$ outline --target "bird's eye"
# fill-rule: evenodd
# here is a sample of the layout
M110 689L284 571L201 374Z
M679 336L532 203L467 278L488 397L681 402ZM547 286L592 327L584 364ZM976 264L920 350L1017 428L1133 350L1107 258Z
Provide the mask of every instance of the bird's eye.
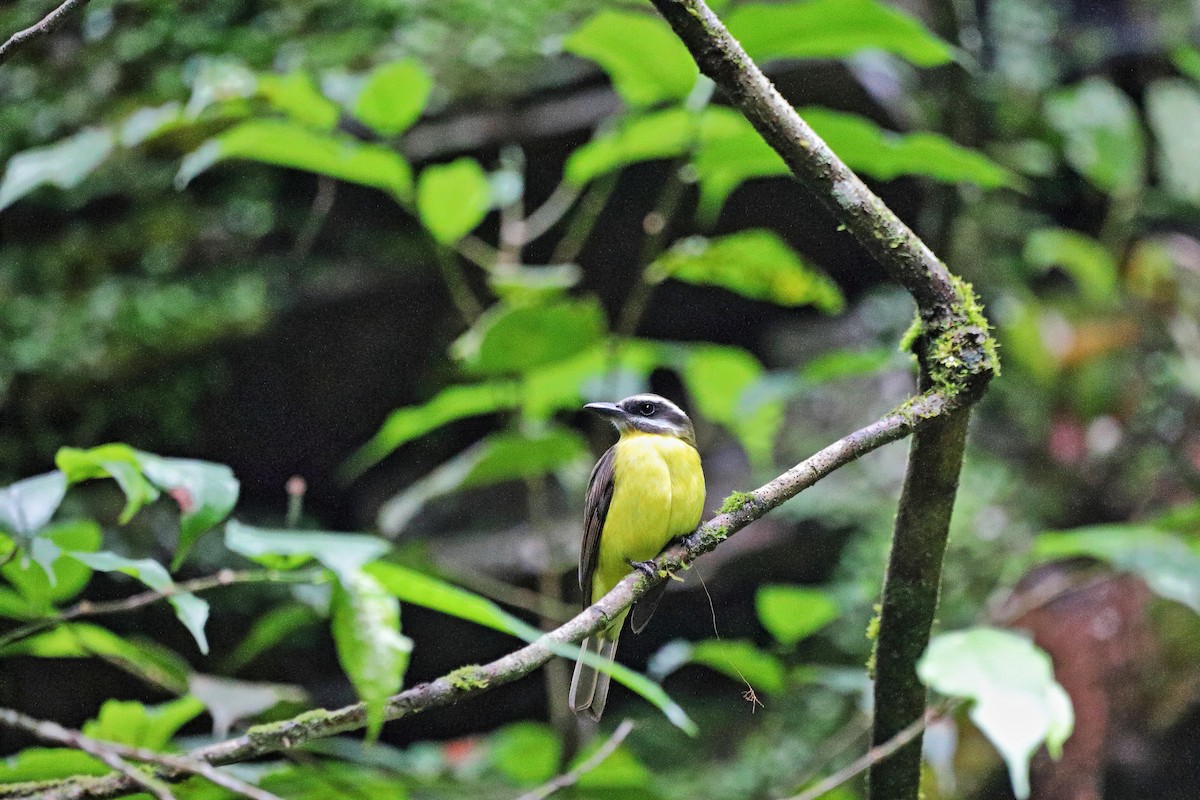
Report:
M656 409L655 403L645 402L640 404L638 408L639 413L644 416L649 417L653 415Z

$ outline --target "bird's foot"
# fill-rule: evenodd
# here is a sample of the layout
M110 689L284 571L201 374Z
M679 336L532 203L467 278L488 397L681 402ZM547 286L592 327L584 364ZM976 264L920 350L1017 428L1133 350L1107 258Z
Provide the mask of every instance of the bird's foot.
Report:
M654 560L639 561L629 560L628 563L631 567L643 573L652 578L658 576L659 572L658 566Z

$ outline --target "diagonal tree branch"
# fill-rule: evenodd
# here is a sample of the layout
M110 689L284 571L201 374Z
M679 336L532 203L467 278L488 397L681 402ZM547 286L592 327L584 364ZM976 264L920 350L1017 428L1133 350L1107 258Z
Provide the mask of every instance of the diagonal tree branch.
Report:
M415 686L391 697L384 716L394 721L434 707L446 706L528 675L554 656L552 644L573 643L607 626L670 571L680 570L721 542L841 467L878 448L903 437L955 407L955 402L934 391L914 398L881 419L833 443L753 492L735 494L726 501L725 507L681 543L671 547L655 560L661 571L654 578L635 570L599 601L563 625L527 645L486 665L464 667L430 682ZM240 736L192 751L187 758L216 765L240 762L299 746L312 740L366 727L365 706L361 703L339 709L310 711L291 719L257 726ZM0 798L40 798L44 800L77 800L116 797L139 788L124 775L112 775L100 778L79 776L58 781L0 787ZM179 780L187 775L181 771L165 768L156 773L163 780Z
M0 47L0 64L7 59L13 49L32 39L42 36L47 35L60 25L68 15L78 7L86 4L88 0L64 0L64 2L35 24L11 35Z

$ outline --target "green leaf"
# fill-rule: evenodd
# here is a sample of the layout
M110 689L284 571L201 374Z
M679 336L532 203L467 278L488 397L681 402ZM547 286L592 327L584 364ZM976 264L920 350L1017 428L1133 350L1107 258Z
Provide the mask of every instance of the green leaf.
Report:
M799 379L810 384L821 384L842 379L872 375L889 368L893 368L902 362L894 346L865 350L836 350L824 353L814 358L799 371Z
M0 183L0 211L41 186L52 185L65 189L75 188L101 164L107 159L114 146L114 136L110 130L102 128L88 128L53 145L24 151L13 156L8 160L3 179Z
M1041 533L1035 540L1032 555L1039 562L1086 556L1103 561L1117 569L1135 574L1160 596L1179 602L1200 614L1200 552L1180 536L1147 524L1093 526L1066 531Z
M375 562L363 570L403 602L419 605L516 636L529 643L540 639L543 632L503 610L493 602L438 579L392 563ZM695 735L696 726L659 685L646 677L620 664L601 659L593 653L586 653L585 658L589 664L604 672L654 705L675 725L690 735ZM547 647L557 655L572 660L581 654L577 644L546 642Z
M96 718L85 723L81 731L86 735L99 740L162 752L167 750L170 742L178 730L205 710L204 704L196 697L186 696L181 698L152 706L133 701L108 700L102 706Z
M935 636L917 666L918 676L931 688L946 696L974 700L968 716L998 750L1006 762L1014 792L1021 800L1029 796L1029 761L1043 741L1052 755L1057 758L1074 725L1074 716L1069 696L1055 680L1049 656L1026 638L1005 630L980 627Z
M228 549L267 567L279 569L290 569L314 559L336 574L341 581L348 582L368 563L378 558L390 549L390 543L380 538L363 534L265 529L230 520L225 526L225 544Z
M129 559L107 551L94 552L70 552L66 554L96 571L109 572L119 572L135 578L156 591L163 592L173 589L175 585L165 567L150 559ZM209 649L205 631L209 610L208 603L190 593L182 592L168 596L168 602L173 606L177 617L193 636L201 653L207 654Z
M284 75L262 74L257 77L257 92L270 106L296 121L321 130L332 130L340 117L338 106L319 91L310 75L302 72L294 72Z
M239 494L239 483L228 466L194 459L166 458L139 451L137 455L145 477L159 489L167 493L178 503L181 512L179 544L171 568L177 569L192 545L198 537L224 520L234 508Z
M577 186L582 186L600 176L633 163L679 156L686 152L695 135L696 115L684 108L670 108L665 110L638 115L623 121L616 129L596 137L572 151L563 170L567 181Z
M102 776L111 773L111 767L100 760L80 751L64 748L26 748L0 762L0 783L5 784L32 781L48 781L80 775Z
M717 345L695 345L687 348L683 361L682 376L700 413L709 419L724 426L736 436L753 463L762 466L770 463L776 435L783 420L783 404L776 400L765 402L752 409L744 408L743 397L764 376L763 368L754 356L741 348Z
M921 67L930 67L947 63L953 58L950 46L927 30L917 19L876 0L806 0L789 3L749 3L738 6L728 15L727 24L730 31L756 62L779 58L844 58L864 50L876 50L890 53Z
M616 91L629 107L650 106L662 101L683 99L692 91L699 73L695 63L685 47L661 18L631 11L604 10L595 14L565 40L564 47L567 51L598 63L609 76Z
M804 261L776 234L763 228L716 238L692 237L679 242L647 271L647 279L657 282L670 278L693 284L717 286L747 297L789 307L812 305L827 313L841 312L845 301L834 283L814 267Z
M1147 89L1145 99L1148 122L1156 140L1155 161L1159 181L1175 198L1200 205L1200 145L1195 134L1200 128L1200 93L1192 82L1180 79L1154 81Z
M67 477L62 471L56 470L16 482L0 490L0 532L26 542L32 538L47 525L61 503L67 487Z
M374 436L348 459L342 471L349 476L357 476L401 446L451 422L466 418L514 408L519 404L517 385L511 382L495 381L471 385L450 386L440 391L428 401L420 405L401 408L392 412Z
M690 662L704 665L739 682L749 683L755 691L777 694L783 690L785 673L782 663L772 655L761 650L749 641L712 639L699 642L691 647Z
M580 789L596 791L597 795L606 790L643 791L653 783L653 773L623 743L601 763L581 776L577 784ZM581 750L571 764L572 769L585 762L604 744L601 737L595 736Z
M383 504L378 515L379 528L386 536L395 537L407 526L431 500L465 489L547 474L586 458L589 451L583 439L574 431L557 427L538 434L528 435L517 432L504 432L491 434L436 468Z
M182 160L176 180L177 187L181 188L218 162L229 159L243 159L325 175L340 180L382 190L404 203L412 193L411 169L405 160L394 151L380 145L360 142L338 133L316 131L294 122L276 119L253 119L238 124L205 143Z
M412 641L400 633L400 604L377 580L361 571L339 577L339 583L334 592L331 610L331 628L339 660L359 697L367 706L367 736L370 741L377 738L383 724L387 698L400 689L412 647Z
M461 239L483 221L492 204L492 190L486 174L475 159L464 157L448 163L427 167L420 174L417 187L417 210L422 223L436 241L444 245L450 245Z
M421 115L433 85L417 61L409 59L376 66L368 76L354 106L353 113L361 121L383 136L396 136L408 129Z
M533 265L510 265L503 270L494 272L488 276L488 285L499 298L515 305L542 303L555 299L578 284L583 276L582 270L575 264Z
M542 305L528 306L511 306L500 302L482 315L470 329L451 345L451 354L470 373L489 376L523 372L535 367L568 358L596 344L604 337L607 327L604 311L595 298L565 299Z
M185 120L182 106L176 100L157 107L143 107L129 115L121 126L120 135L120 145L129 148L135 147L165 132L173 129Z
M555 731L544 723L530 722L517 722L502 727L489 737L491 762L497 770L514 783L521 786L531 786L543 783L556 774L561 753L561 744Z
M1045 108L1047 120L1064 139L1064 154L1069 164L1103 192L1116 193L1132 191L1144 183L1144 141L1136 110L1128 96L1103 79L1094 77L1083 80L1078 86L1062 90L1048 99Z
M1195 81L1200 81L1200 50L1194 47L1180 47L1171 52L1170 57L1173 64L1181 73Z
M318 615L309 607L300 603L289 603L272 609L255 620L249 631L238 645L222 662L220 672L228 674L236 673L261 654L285 641L291 641L299 631L312 625L318 621Z
M67 623L45 632L20 640L0 650L0 658L21 655L44 658L79 658L98 657L145 680L178 695L187 691L188 664L175 653L150 641L124 639L101 627L87 623Z
M825 591L790 585L767 585L759 588L756 594L756 609L760 622L781 645L792 646L813 634L838 617L840 608Z
M38 538L51 542L57 552L49 564L32 568L20 559L12 559L0 568L0 573L14 590L0 589L0 616L24 619L51 614L54 605L68 601L84 589L91 577L93 570L63 552L68 550L95 551L100 547L102 536L99 526L90 520L80 520L57 525L43 532Z
M1072 277L1081 294L1090 301L1097 303L1110 301L1115 298L1118 287L1118 266L1112 254L1099 241L1078 232L1060 228L1046 228L1030 232L1023 251L1023 258L1034 267L1044 270L1054 267L1062 268Z
M56 455L56 464L71 484L90 479L112 477L126 496L126 504L119 518L121 524L127 523L142 507L158 498L160 492L143 474L137 451L125 444L114 443L83 450L68 447L60 448Z
M286 684L244 681L209 675L193 674L189 679L188 688L194 699L200 702L202 709L207 709L213 721L213 736L218 739L226 737L235 723L244 720L251 719L282 704L305 704L308 699L306 693L299 687Z

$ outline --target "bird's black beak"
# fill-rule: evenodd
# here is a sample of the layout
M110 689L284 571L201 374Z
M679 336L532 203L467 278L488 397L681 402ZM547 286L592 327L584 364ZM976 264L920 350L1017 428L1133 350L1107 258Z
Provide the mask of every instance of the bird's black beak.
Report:
M614 403L606 402L596 402L585 405L583 409L591 411L606 417L618 417L623 415L623 410Z

